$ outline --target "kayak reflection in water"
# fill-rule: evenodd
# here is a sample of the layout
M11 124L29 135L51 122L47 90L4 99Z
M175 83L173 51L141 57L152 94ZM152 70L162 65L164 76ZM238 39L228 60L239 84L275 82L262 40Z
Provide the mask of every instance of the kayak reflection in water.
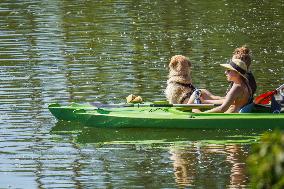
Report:
M204 111L210 113L216 112L235 113L239 112L241 108L251 102L253 97L251 89L248 83L248 80L246 76L247 72L247 65L241 59L233 59L226 64L221 64L221 66L226 68L225 73L229 82L232 82L232 86L229 90L225 97L214 96L210 92L206 90L202 90L201 93L203 98L200 102L205 103L222 104L217 107L210 110ZM196 90L191 96L188 103L193 103L198 95L196 94L201 91ZM194 109L193 112L201 112L200 110Z

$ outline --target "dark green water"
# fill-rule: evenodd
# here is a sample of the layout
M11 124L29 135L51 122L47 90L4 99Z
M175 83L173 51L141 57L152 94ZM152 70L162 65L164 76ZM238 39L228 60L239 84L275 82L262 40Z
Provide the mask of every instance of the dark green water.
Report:
M86 128L82 126L57 122L46 109L49 103L87 102L98 101L112 103L124 101L126 96L132 93L141 95L146 101L163 100L167 76L167 65L171 56L181 54L188 56L193 64L192 76L195 85L209 89L220 96L225 92L227 84L223 69L218 65L228 60L236 47L246 44L252 49L253 59L252 68L258 84L258 94L274 88L284 83L283 35L284 7L283 1L190 1L115 1L23 0L1 0L0 5L0 127L0 188L175 188L179 187L192 188L248 188L248 177L245 171L245 159L249 153L252 143L256 142L262 131L178 130L125 129L121 130L107 130Z

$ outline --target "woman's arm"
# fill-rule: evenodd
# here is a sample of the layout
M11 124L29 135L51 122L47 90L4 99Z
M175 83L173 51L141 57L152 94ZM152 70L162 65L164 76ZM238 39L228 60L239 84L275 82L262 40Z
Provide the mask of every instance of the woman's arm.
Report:
M225 97L216 96L209 92L208 90L204 89L200 89L201 92L200 99L203 104L222 104L224 101ZM195 99L195 94L196 96L195 91L191 96L187 103L187 104L191 104L194 103Z
M241 87L237 85L233 85L233 86L227 94L222 104L222 105L207 111L204 112L208 113L219 112L223 112L227 111L237 97L241 90Z
M225 96L224 99L214 100L203 100L202 103L205 104L223 104L225 100Z
M214 95L209 91L206 89L201 89L202 94L201 97L202 102L205 100L221 100L225 98L225 97L218 96Z

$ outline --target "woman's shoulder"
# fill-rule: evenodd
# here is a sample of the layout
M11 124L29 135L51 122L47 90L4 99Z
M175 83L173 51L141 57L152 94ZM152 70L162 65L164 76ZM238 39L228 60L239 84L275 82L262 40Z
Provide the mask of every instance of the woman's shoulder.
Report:
M240 84L234 83L232 86L232 90L240 90L244 87Z
M229 96L239 96L239 94L243 93L243 86L242 88L241 84L238 84L234 83L231 88L228 92L226 96L228 97Z
M239 84L234 83L230 91L231 94L242 94L243 96L244 92L245 94L246 88L244 85L240 84Z

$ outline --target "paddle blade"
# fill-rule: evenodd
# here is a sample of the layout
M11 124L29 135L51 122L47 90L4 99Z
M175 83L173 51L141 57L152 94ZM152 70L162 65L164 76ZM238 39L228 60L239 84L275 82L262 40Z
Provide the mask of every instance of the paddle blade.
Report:
M260 95L255 98L254 103L257 104L269 104L269 103L271 100L272 96L276 94L277 92L277 90L272 90L274 91L270 91Z

